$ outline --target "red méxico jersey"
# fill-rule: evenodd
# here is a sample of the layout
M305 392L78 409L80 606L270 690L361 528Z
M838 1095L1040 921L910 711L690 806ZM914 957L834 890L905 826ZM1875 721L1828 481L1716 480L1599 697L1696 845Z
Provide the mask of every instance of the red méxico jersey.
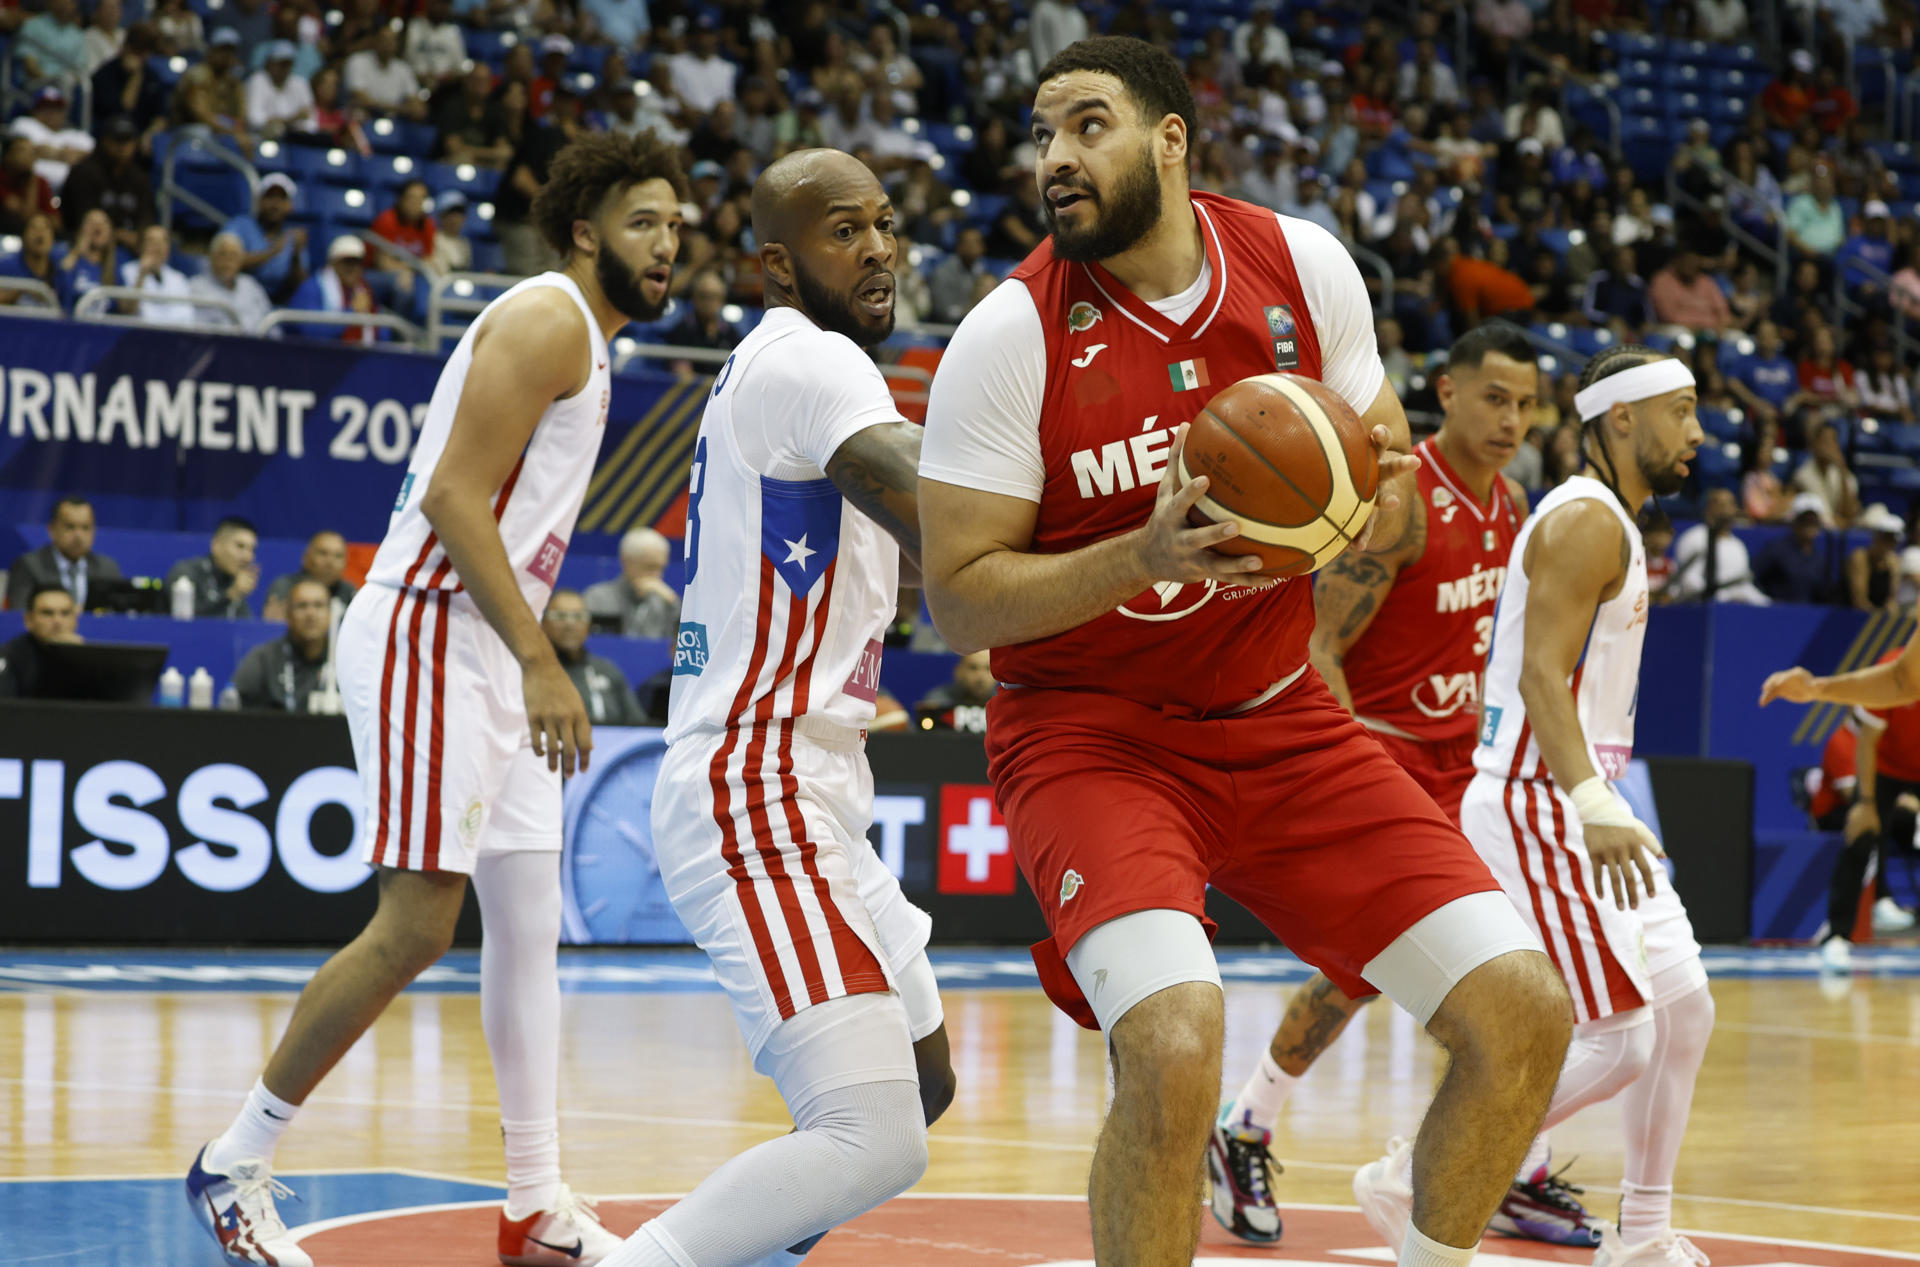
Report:
M1424 553L1399 572L1376 616L1346 656L1345 669L1357 716L1372 728L1431 742L1462 738L1476 732L1496 602L1521 519L1502 478L1496 477L1488 502L1479 504L1430 438L1415 449L1422 462L1416 477L1427 529Z
M1891 708L1862 710L1885 726L1878 736L1875 752L1875 768L1877 773L1908 782L1920 782L1920 702ZM1905 648L1894 648L1877 659L1876 665L1888 664L1899 658Z
M1283 231L1272 211L1197 191L1192 195L1212 276L1207 293L1188 321L1176 327L1097 265L1057 261L1047 241L1012 274L1029 289L1045 334L1047 370L1039 433L1045 476L1031 549L1036 553L1065 553L1141 526L1150 514L1176 426L1191 420L1217 391L1241 379L1282 369L1319 379L1322 347ZM1008 684L1108 691L1182 715L1222 712L1252 698L1305 664L1313 614L1309 582L1297 578L1259 589L1199 583L1157 585L1100 618L1054 636L992 651L994 676Z

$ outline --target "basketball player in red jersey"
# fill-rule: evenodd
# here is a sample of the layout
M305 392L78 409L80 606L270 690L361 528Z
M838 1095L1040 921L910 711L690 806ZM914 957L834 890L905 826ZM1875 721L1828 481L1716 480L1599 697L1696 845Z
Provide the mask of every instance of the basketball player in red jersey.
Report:
M1199 1235L1190 1182L1217 1110L1224 1008L1203 909L1209 882L1242 903L1349 995L1386 991L1449 1048L1451 1067L1419 1136L1416 1211L1398 1261L1417 1267L1459 1267L1469 1260L1545 1109L1569 1035L1570 1005L1549 961L1459 832L1337 702L1308 662L1311 584L1258 582L1258 561L1214 552L1233 526L1188 527L1185 517L1207 484L1177 477L1184 426L1217 386L1278 369L1317 378L1352 404L1370 427L1390 486L1374 522L1379 549L1401 545L1413 461L1386 451L1407 444L1407 422L1378 362L1364 282L1338 241L1312 225L1188 188L1188 143L1195 107L1179 65L1163 50L1136 39L1098 38L1071 45L1044 68L1031 123L1050 238L962 323L934 383L921 466L920 503L927 593L940 628L961 652L988 647L1002 690L988 710L989 767L1019 862L1053 932L1034 952L1043 984L1062 1010L1106 1031L1114 1057L1115 1099L1095 1154L1089 1193L1096 1255L1102 1265L1190 1262Z
M1316 577L1311 660L1329 688L1457 825L1461 797L1472 776L1486 652L1507 557L1527 510L1526 492L1501 472L1521 441L1539 393L1534 351L1522 333L1510 324L1490 321L1455 341L1436 387L1445 418L1438 432L1414 450L1421 460L1406 542L1390 552L1343 555ZM1372 995L1352 999L1320 973L1294 994L1266 1054L1215 1127L1208 1154L1212 1213L1225 1229L1252 1243L1274 1243L1283 1230L1271 1187L1271 1142L1281 1108L1299 1080ZM1592 1247L1599 1235L1568 1185L1551 1175L1544 1137L1535 1143L1492 1222L1492 1229L1508 1235Z

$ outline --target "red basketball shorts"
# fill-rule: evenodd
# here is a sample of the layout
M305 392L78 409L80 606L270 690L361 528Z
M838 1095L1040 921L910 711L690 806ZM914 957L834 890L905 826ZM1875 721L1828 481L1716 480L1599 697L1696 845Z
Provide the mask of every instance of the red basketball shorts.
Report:
M1459 826L1462 798L1474 775L1473 751L1478 738L1472 734L1446 741L1425 741L1371 730L1374 737L1387 752L1434 801L1452 823Z
M1032 951L1044 986L1057 1005L1090 1028L1094 1017L1065 963L1065 955L1087 931L1139 909L1176 909L1202 919L1209 884L1241 903L1294 951L1355 998L1377 992L1360 976L1366 964L1420 919L1457 898L1500 888L1471 846L1412 779L1339 704L1311 670L1273 701L1247 714L1207 719L1178 719L1132 701L1093 693L1020 688L1003 691L989 708L988 765L1018 863L1041 903L1052 936Z

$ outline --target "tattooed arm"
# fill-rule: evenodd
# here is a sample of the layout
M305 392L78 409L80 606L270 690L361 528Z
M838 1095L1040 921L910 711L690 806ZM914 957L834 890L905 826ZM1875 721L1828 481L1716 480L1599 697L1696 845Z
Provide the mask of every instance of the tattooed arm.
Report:
M1364 633L1401 570L1419 559L1425 550L1427 531L1425 508L1417 496L1411 496L1405 539L1398 550L1384 554L1350 551L1338 557L1317 575L1314 591L1316 625L1308 647L1311 661L1342 706L1352 711L1352 699L1344 669L1345 656Z
M904 420L863 429L842 443L834 453L826 472L848 501L886 531L899 543L903 557L902 584L910 587L919 585L920 541L917 476L923 427Z

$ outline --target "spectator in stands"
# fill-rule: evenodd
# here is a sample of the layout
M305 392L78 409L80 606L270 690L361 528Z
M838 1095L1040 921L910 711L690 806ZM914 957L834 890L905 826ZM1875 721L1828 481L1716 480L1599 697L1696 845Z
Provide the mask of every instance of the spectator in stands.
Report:
M135 138L159 128L167 119L171 90L149 66L149 59L157 54L158 40L151 25L138 21L127 29L119 54L97 69L92 78L94 120L99 128L101 120L113 120L123 116L132 120Z
M989 665L989 652L980 651L959 657L954 666L951 680L934 688L915 705L915 714L922 730L940 729L984 734L986 723L986 706L997 693L999 688Z
M1771 316L1785 334L1795 335L1806 328L1809 321L1827 324L1831 321L1829 288L1824 284L1820 264L1811 258L1803 258L1793 266L1787 291L1776 300L1771 310Z
M390 26L382 25L375 34L370 48L355 53L346 59L343 82L347 95L354 106L376 115L397 114L409 119L425 120L426 104L421 92L420 82L411 65L399 57L399 35Z
M367 246L358 236L340 235L329 246L326 268L311 276L299 286L287 306L297 310L318 312L374 314L381 311L365 278ZM308 338L339 340L367 344L392 339L392 331L379 326L351 324L340 325L315 323L292 326L294 332Z
M1786 72L1767 86L1760 95L1760 104L1771 127L1788 131L1796 130L1806 116L1811 99L1810 88L1814 64L1813 54L1804 48L1797 48L1790 53Z
M1833 173L1824 164L1814 168L1808 192L1795 195L1787 204L1786 213L1789 246L1801 255L1822 260L1830 259L1846 238L1845 216L1836 200Z
M0 233L19 234L35 215L56 215L56 202L50 184L35 171L35 144L25 136L15 135L6 138L0 153Z
M1856 609L1868 612L1895 608L1903 571L1899 545L1905 527L1901 519L1877 501L1866 508L1852 526L1872 533L1867 543L1852 550L1846 559L1844 572L1849 603Z
M273 620L285 618L290 593L296 584L308 582L321 586L328 598L346 604L353 599L357 588L343 576L348 560L347 544L341 534L330 529L313 533L304 549L299 570L276 578L268 589L262 615L264 619Z
M152 10L152 22L160 39L163 55L197 56L207 45L204 27L199 13L190 5L189 0L156 0Z
M1885 341L1872 345L1868 367L1857 375L1856 386L1862 412L1881 421L1909 424L1916 422L1911 385L1906 374L1897 363L1893 346Z
M51 216L37 213L28 220L21 234L22 247L19 251L0 258L0 306L60 307L60 273L54 262L53 251L56 240L55 221ZM41 282L54 293L51 300L22 291L5 289L4 282L13 278Z
M1279 0L1254 0L1245 22L1237 23L1232 33L1231 52L1241 65L1246 67L1278 65L1290 69L1294 63L1291 45L1287 35L1274 21L1279 7Z
M229 27L221 27L210 36L205 60L192 67L180 81L174 99L174 117L177 124L229 140L245 156L251 157L255 140L246 127L245 86L239 74L239 34Z
M1072 0L1037 0L1030 10L1028 25L1028 40L1034 68L1043 67L1062 49L1094 33L1087 14Z
M580 591L564 587L551 593L541 624L558 658L585 705L591 722L596 725L642 725L646 722L635 695L623 672L611 661L584 649L592 618Z
M121 286L142 291L143 298L136 301L122 300L122 309L136 314L143 323L157 325L192 325L196 319L196 310L190 302L191 290L187 277L170 263L172 252L172 236L163 225L149 225L143 232L137 257L122 263L120 281Z
M424 12L417 14L407 23L404 57L414 71L419 82L431 90L458 78L467 62L467 52L461 25L454 19L452 0L427 0Z
M1857 405L1854 367L1837 354L1835 335L1831 327L1823 324L1812 332L1807 352L1798 363L1798 375L1801 392L1809 399L1815 409L1831 417L1851 412Z
M1858 115L1859 107L1852 95L1840 81L1831 65L1821 64L1816 68L1812 86L1808 94L1807 118L1816 124L1828 136L1838 135L1846 125Z
M57 586L35 587L24 605L24 632L0 647L0 698L29 699L43 698L40 666L41 648L50 643L77 643L83 640L76 630L79 609L69 594Z
M1729 602L1766 605L1769 598L1755 586L1748 548L1732 531L1739 510L1733 491L1725 487L1709 489L1703 507L1703 520L1680 535L1674 546L1675 570L1666 591L1672 601Z
M1524 276L1533 295L1533 310L1539 318L1550 321L1564 321L1573 317L1578 307L1558 254L1550 247L1542 245L1530 251Z
M1861 207L1862 230L1847 238L1836 252L1836 263L1842 270L1842 280L1851 291L1878 291L1894 268L1894 246L1889 233L1890 208L1883 200L1871 199Z
M315 99L313 136L323 143L340 147L366 156L373 151L361 125L363 112L346 97L340 69L332 64L315 72L310 80Z
M80 298L97 286L114 283L118 252L111 223L105 211L95 208L84 217L73 244L59 262L58 287L62 307L71 312Z
M1720 182L1725 191L1727 211L1739 225L1756 234L1764 234L1784 212L1785 194L1771 169L1758 161L1754 141L1742 135L1733 139L1728 148Z
M84 35L85 59L85 76L89 78L119 54L125 40L124 14L121 0L99 0L85 28Z
M1636 252L1630 244L1614 247L1609 257L1609 267L1594 271L1588 278L1582 308L1587 318L1596 326L1609 329L1618 322L1636 328L1646 323L1650 314L1646 285L1638 273Z
M1769 310L1773 299L1772 291L1762 283L1757 264L1751 258L1741 257L1736 265L1727 299L1731 315L1730 325L1732 329L1752 331Z
M946 324L957 324L998 283L993 274L984 264L985 239L978 227L968 226L960 231L955 240L955 249L933 269L929 277L933 320Z
M679 625L680 597L662 578L671 551L665 537L651 528L633 528L623 536L618 550L622 576L588 587L583 598L595 621L610 625L625 637L672 638Z
M313 92L309 82L294 73L296 46L287 41L273 41L267 46L265 66L251 75L246 83L246 118L248 126L255 134L267 138L278 138L289 132L312 132L316 130Z
M50 0L45 9L23 22L16 35L12 52L19 74L30 87L53 82L70 90L88 70L86 39L76 0Z
M548 117L553 107L556 92L567 79L568 65L575 47L572 41L564 35L555 33L548 35L539 42L540 70L529 86L529 113L532 118L542 120Z
M34 94L32 112L14 120L10 128L11 134L26 137L35 144L35 169L56 196L60 193L73 165L83 160L94 148L95 140L89 133L69 126L67 96L58 86L48 84Z
M242 266L275 302L285 302L306 278L307 228L287 224L298 189L291 178L282 173L270 173L260 181L253 216L233 216L223 228L239 237L246 251Z
M1486 319L1528 310L1534 305L1533 293L1527 282L1506 268L1492 261L1459 254L1457 239L1445 236L1435 246L1433 268L1436 279L1445 287L1463 329L1468 329Z
M7 572L7 607L24 611L30 594L42 587L62 588L72 595L78 610L84 610L95 586L102 582L119 580L123 574L114 559L94 551L95 517L91 503L81 496L66 496L54 504L48 524L48 544L14 558Z
M265 290L257 280L243 271L246 250L240 235L224 229L213 238L208 251L207 270L189 280L189 293L196 300L215 300L227 307L200 306L195 308L197 322L204 325L233 325L245 332L256 331L273 306Z
M1741 506L1747 517L1757 523L1779 522L1787 517L1788 503L1785 490L1773 470L1779 448L1779 424L1771 418L1756 417L1754 424L1754 439L1742 445L1741 454L1743 470L1741 489Z
M476 61L461 79L459 88L443 92L432 116L437 135L435 156L454 163L467 163L498 170L512 157L514 147L504 101L493 98L493 73L485 63Z
M910 329L932 321L932 297L926 274L914 262L921 254L911 237L903 232L896 232L896 237L895 310L897 327Z
M711 16L704 14L695 21L686 51L672 55L669 59L673 88L680 101L697 113L710 113L719 102L733 98L738 68L720 55L718 24Z
M245 620L253 618L249 598L258 584L259 570L254 558L258 537L253 524L244 518L226 517L216 525L207 554L176 562L164 580L164 591L170 595L175 582L184 575L194 583L194 617Z
M230 0L221 12L224 23L234 29L240 37L239 47L242 65L250 70L257 67L256 56L263 46L274 39L275 6L266 0ZM289 4L288 8L300 7Z
M986 240L988 255L998 258L1024 258L1047 235L1048 229L1042 212L1039 189L1031 177L1012 181L1006 206L994 220Z
M335 694L328 663L331 603L324 585L303 578L291 586L281 612L265 618L286 620L286 635L251 648L237 666L232 681L243 709L277 711L294 714L331 713L337 709L327 698Z
M581 6L587 25L588 38L596 42L609 43L620 49L643 47L651 29L648 0L582 0Z
M1794 473L1792 484L1795 490L1813 495L1820 500L1826 527L1842 529L1850 527L1860 513L1857 478L1847 466L1837 432L1830 424L1816 423L1808 438L1808 456Z
M1744 0L1693 0L1693 10L1696 38L1710 42L1729 43L1745 38L1750 32L1748 12Z
M424 261L432 256L435 247L436 230L428 184L423 180L414 177L402 185L393 204L376 217L371 227L373 233L395 244L399 252L377 252L372 267L394 274L395 303L404 309L407 305L401 300L413 296L414 274L397 256L402 252L416 260Z
M1763 547L1755 563L1755 579L1761 590L1774 602L1807 604L1828 602L1830 592L1825 551L1820 548L1820 537L1823 531L1821 503L1817 497L1803 493L1793 499L1790 531L1775 538Z
M1286 161L1291 147L1286 142L1275 135L1262 138L1256 161L1239 175L1237 182L1229 191L1235 197L1278 211L1297 200L1297 176L1295 167Z
M109 120L91 154L73 166L63 190L60 209L64 225L70 233L77 231L88 214L96 209L105 212L114 238L124 248L137 250L141 231L155 219L151 184L137 157L138 131L132 118L122 115Z
M1716 281L1702 269L1700 253L1686 245L1674 255L1666 267L1655 274L1647 288L1647 297L1656 321L1695 332L1722 330L1732 325L1732 311L1724 292Z
M723 315L728 289L725 279L718 271L709 268L701 270L691 281L686 313L667 334L664 342L676 346L728 352L739 343L741 335L737 327ZM698 367L692 361L674 361L674 370L684 375L716 372L717 365L703 362Z
M571 110L557 111L551 122L530 127L513 156L494 195L494 227L504 255L506 272L527 276L556 266L557 259L528 218L532 200L543 186L554 157L581 127L576 114Z
M1889 286L1889 301L1895 312L1909 319L1920 318L1920 241L1903 241L1897 249L1896 258L1898 266L1894 271Z
M1583 461L1581 454L1581 432L1578 423L1566 422L1554 430L1547 440L1543 456L1540 491L1549 491L1579 472Z
M255 41L243 31L243 49L247 50L244 63L249 72L264 69L270 45L277 41L285 41L296 49L292 73L301 78L311 81L326 63L324 51L307 32L302 23L320 24L312 12L294 3L273 5L269 12L270 24L266 38Z
M1421 101L1435 106L1450 107L1460 103L1460 89L1453 68L1439 59L1435 42L1431 37L1417 40L1413 61L1401 63L1398 72L1398 95L1404 100Z
M437 275L473 271L472 244L463 233L468 217L468 199L461 190L451 189L442 192L435 201L437 227L433 252L426 263Z

